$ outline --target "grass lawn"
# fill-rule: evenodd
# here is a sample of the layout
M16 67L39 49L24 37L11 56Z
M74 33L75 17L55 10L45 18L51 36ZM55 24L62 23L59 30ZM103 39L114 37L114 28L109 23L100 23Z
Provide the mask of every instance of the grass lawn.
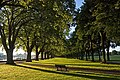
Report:
M56 69L54 68L47 68L39 66L26 65L29 64L36 64L49 65L54 66L54 64L64 64L68 66L68 67L72 67L87 68L99 69L108 70L120 70L120 65L106 64L102 64L95 62L95 63L87 61L83 61L75 59L59 58L55 58L53 59L46 60L34 61L29 63L23 64L18 64L15 66L3 64L0 64L0 80L120 80L120 75L116 74L101 73L97 72L92 72L81 70L70 70L66 72L64 71L56 71Z
M112 55L111 54L110 59L114 61L119 61L120 63L120 55Z
M120 55L110 55L110 60L112 61L116 61L120 62ZM97 56L95 56L95 60L99 60L99 57ZM101 57L102 59L102 56Z

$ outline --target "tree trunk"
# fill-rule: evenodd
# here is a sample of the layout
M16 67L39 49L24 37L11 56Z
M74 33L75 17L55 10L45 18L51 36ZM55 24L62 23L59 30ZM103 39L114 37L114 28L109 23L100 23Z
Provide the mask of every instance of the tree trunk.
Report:
M110 40L108 40L107 45L107 60L110 61L110 57L109 50L110 44Z
M41 60L44 60L43 56L43 52L41 52Z
M46 58L47 54L45 51L44 55L44 59L47 59L47 56Z
M99 62L101 62L101 52L99 48L98 50Z
M105 63L106 63L106 59L105 50L105 45L106 37L106 33L104 32L101 33L102 39L102 49L103 53L102 51L103 55L103 59L102 62Z
M51 54L51 58L54 58L54 56L55 55Z
M87 53L88 51L87 50L85 51L86 55L86 61L88 61L88 57Z
M32 62L31 57L31 53L29 53L27 54L27 58L26 62Z
M84 60L84 54L82 50L81 53L81 60Z
M8 49L8 51L6 51L7 55L7 60L6 64L14 65L15 64L13 58L13 50L12 49Z
M26 62L32 62L31 57L31 52L28 48L27 51L27 58Z
M39 57L38 46L36 44L36 59L34 60L39 61Z
M27 53L27 58L26 62L32 62L31 55L32 49L34 48L35 42L33 39L31 46L29 44L30 40L29 42L30 39L27 35L27 44L26 49L27 47L27 51L28 55Z
M92 60L94 63L94 53L92 49L91 52Z
M36 59L34 60L39 61L39 55L40 54L36 53Z
M91 54L92 60L94 63L94 54L92 42L92 38L90 37L91 45L90 43L91 50Z
M90 59L90 53L88 49L88 59Z
M47 54L47 59L49 59L49 51Z
M81 60L84 60L84 40L82 44L81 56Z
M98 40L97 47L98 45L98 50L99 62L101 62L101 45L100 47L101 41L101 37L99 33L98 35Z

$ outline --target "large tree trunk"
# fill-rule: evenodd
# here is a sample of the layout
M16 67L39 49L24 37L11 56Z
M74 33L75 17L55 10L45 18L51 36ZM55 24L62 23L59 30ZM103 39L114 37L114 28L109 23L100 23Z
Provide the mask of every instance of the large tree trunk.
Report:
M87 50L85 51L86 55L86 61L88 61L88 51Z
M47 54L47 59L49 59L49 51Z
M48 58L47 57L46 58L47 54L45 51L44 55L44 59Z
M15 64L13 58L13 50L12 49L8 49L8 51L6 51L7 55L7 60L6 64L9 64L14 65Z
M39 57L38 46L36 44L36 59L34 60L39 61Z
M41 60L44 60L43 56L43 52L41 52Z
M94 53L92 49L91 52L92 60L94 63Z
M90 39L91 45L90 43L91 50L91 54L92 60L94 63L94 54L93 47L92 43L93 45L92 41L92 37L90 35Z
M105 63L106 63L106 58L105 49L105 45L106 37L106 33L105 32L101 32L101 37L102 35L101 39L102 37L102 49L103 53L102 51L103 55L102 53L103 57L102 62Z
M110 56L109 52L110 44L110 40L108 40L107 45L107 60L110 61Z
M90 59L90 53L88 49L88 59Z
M36 57L35 60L38 61L39 61L39 55L40 54L36 53Z
M98 45L98 50L99 62L101 62L101 45L100 47L101 41L101 37L99 33L98 35L98 40L97 47Z
M82 50L81 53L81 60L84 60L84 54Z
M99 48L98 50L99 62L101 62L101 50Z
M51 53L51 58L54 58L54 54Z
M30 47L29 42L30 39L27 35L27 47L26 45L27 51L27 58L26 62L32 62L31 55L32 49L34 48L35 42L33 39L32 43Z
M31 52L29 50L27 53L27 58L26 62L32 62L31 56Z

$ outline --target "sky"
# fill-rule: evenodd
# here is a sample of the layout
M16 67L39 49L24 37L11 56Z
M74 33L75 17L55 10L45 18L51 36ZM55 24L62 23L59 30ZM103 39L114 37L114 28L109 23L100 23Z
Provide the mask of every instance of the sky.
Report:
M84 1L85 0L75 0L76 4L76 8L80 8L82 4Z
M83 2L85 1L83 0L75 0L76 4L76 9L81 7ZM71 29L70 33L73 33L71 32L75 31L75 27L71 27Z

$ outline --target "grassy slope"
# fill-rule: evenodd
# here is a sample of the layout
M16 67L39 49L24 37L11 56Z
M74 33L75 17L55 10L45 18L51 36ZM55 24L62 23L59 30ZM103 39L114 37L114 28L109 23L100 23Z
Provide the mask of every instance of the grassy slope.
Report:
M120 79L120 75L115 75L107 74L97 73L82 71L72 71L66 72L56 71L56 69L46 68L39 67L37 66L23 65L23 64L16 66L7 65L1 64L0 67L0 80L111 80L115 79L113 80L118 80ZM94 65L94 68L100 66L102 68L106 67L106 66L110 69L108 70L115 69L115 67L120 70L120 65L110 65L95 63L90 62L82 61L75 59L58 58L54 58L56 59L44 60L40 60L39 62L35 61L32 62L32 64L47 64L51 65L58 64L67 64L69 66L76 67L74 66L80 67L80 66L84 67L88 67L88 68L92 66L93 67Z

